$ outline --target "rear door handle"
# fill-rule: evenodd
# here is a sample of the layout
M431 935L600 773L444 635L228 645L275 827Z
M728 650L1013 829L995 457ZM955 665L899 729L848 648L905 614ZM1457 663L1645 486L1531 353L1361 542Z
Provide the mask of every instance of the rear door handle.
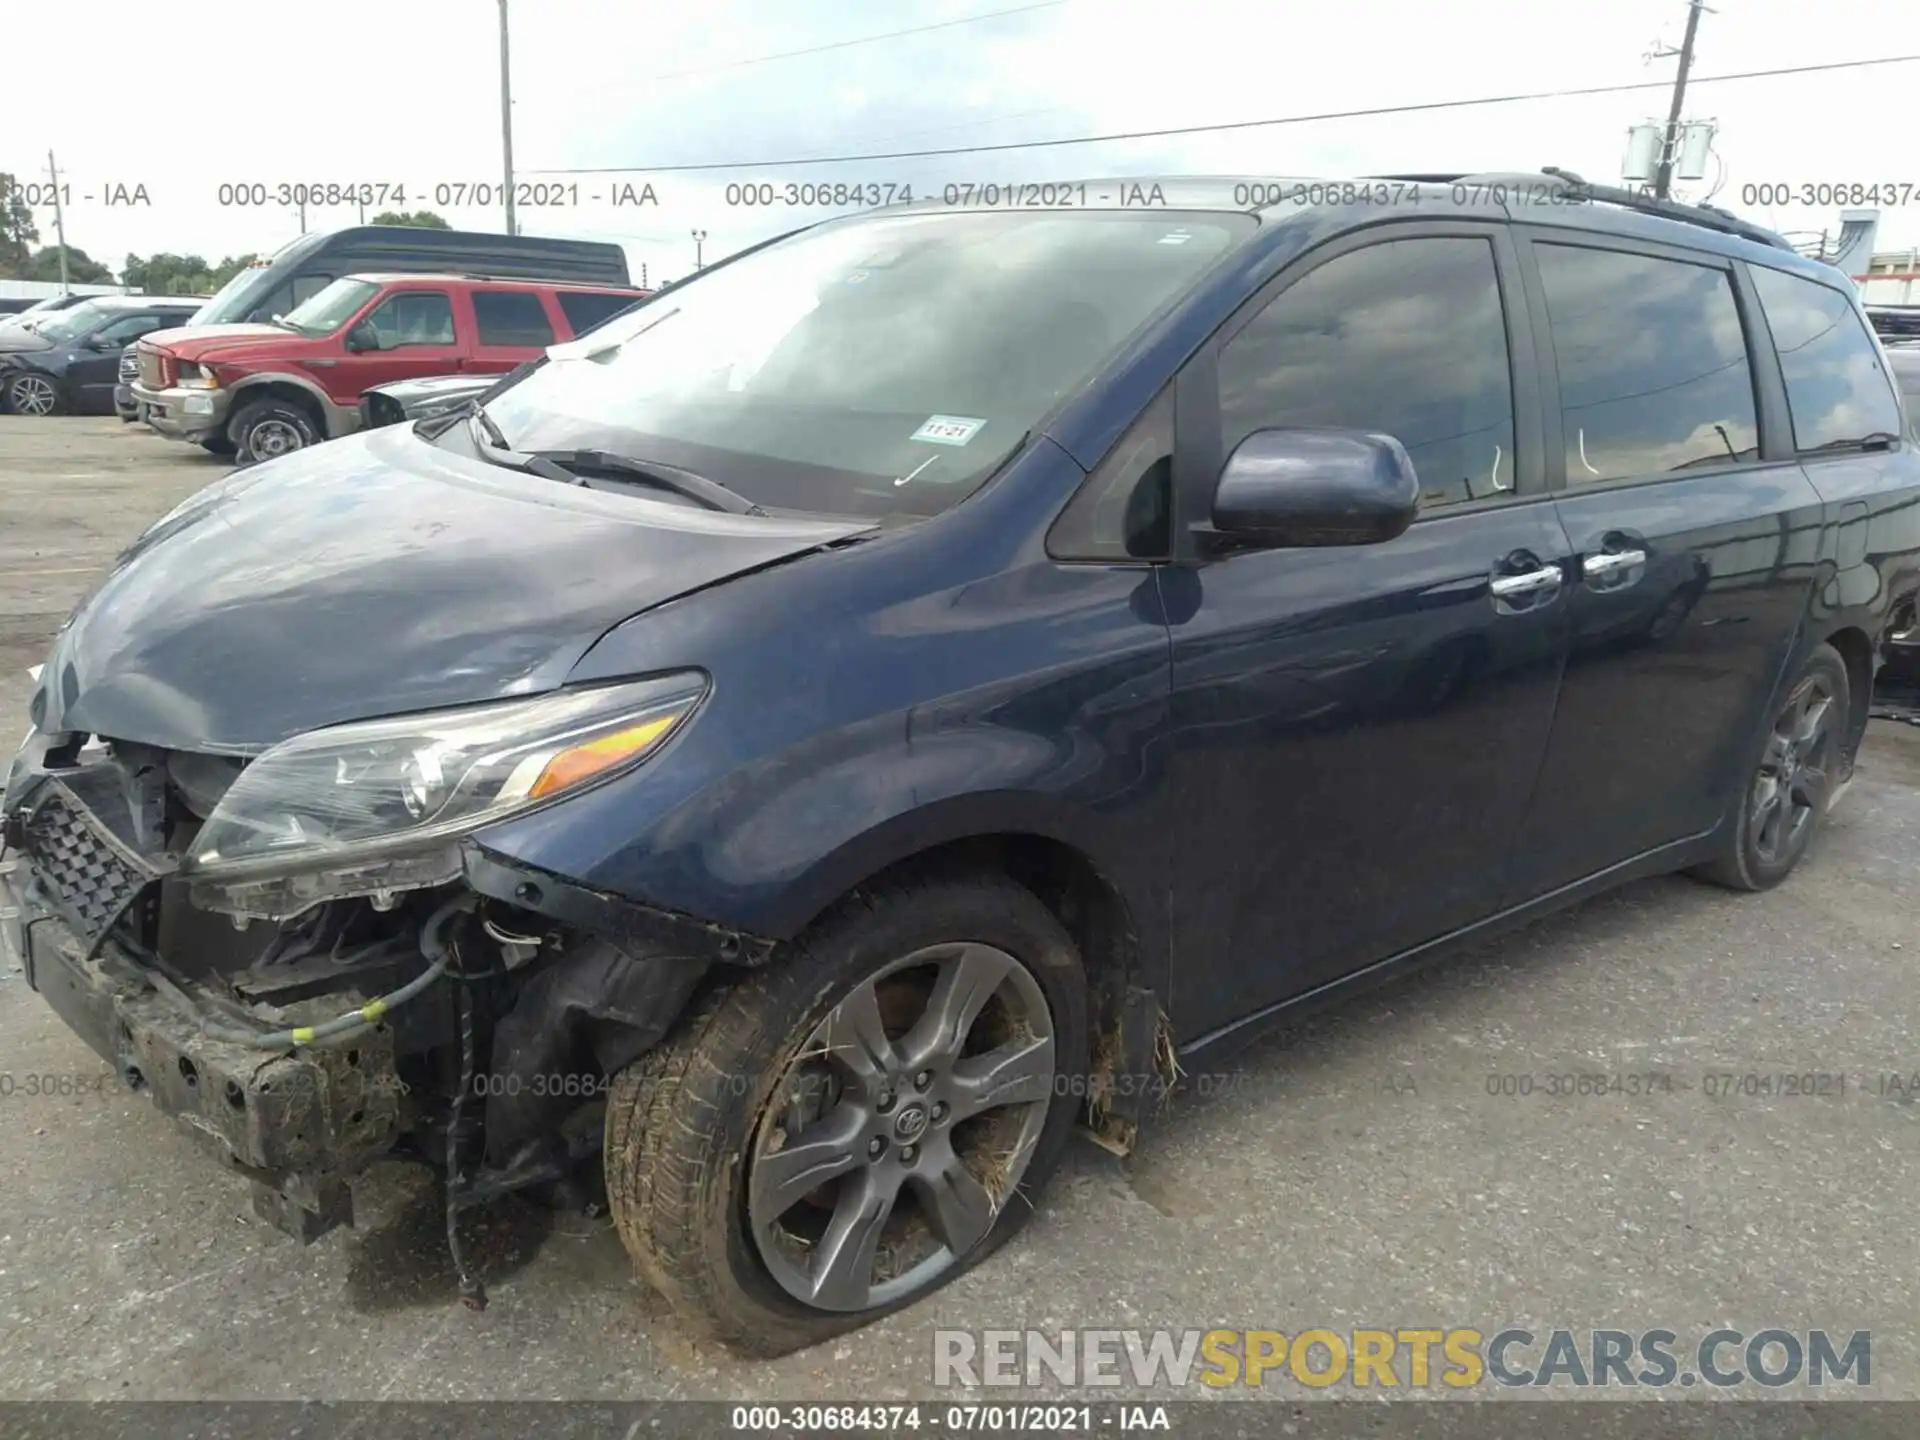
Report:
M1609 552L1587 556L1583 562L1583 573L1590 578L1606 578L1615 576L1621 572L1644 566L1648 557L1643 550L1627 550L1618 552Z

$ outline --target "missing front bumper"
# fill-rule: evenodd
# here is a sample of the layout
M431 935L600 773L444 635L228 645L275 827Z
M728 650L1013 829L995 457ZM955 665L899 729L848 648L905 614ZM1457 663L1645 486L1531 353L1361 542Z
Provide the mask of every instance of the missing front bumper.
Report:
M352 1044L277 1054L212 1039L142 979L136 966L109 941L94 955L65 921L25 893L22 866L0 876L0 913L14 912L0 923L0 947L13 951L32 989L112 1068L129 1090L146 1095L221 1163L255 1181L255 1211L298 1239L310 1241L353 1218L346 1178L391 1149L402 1127L403 1089L396 1074L392 1033L384 1027L356 1037ZM332 1013L353 998L336 992L311 1003L313 1016L287 1009L295 1024Z

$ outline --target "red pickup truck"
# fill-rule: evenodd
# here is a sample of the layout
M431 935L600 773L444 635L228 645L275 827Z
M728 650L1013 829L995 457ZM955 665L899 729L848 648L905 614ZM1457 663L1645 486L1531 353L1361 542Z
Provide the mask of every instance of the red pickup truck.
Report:
M366 388L400 380L452 374L504 374L553 344L573 338L648 296L648 291L447 275L367 274L339 278L270 324L209 325L156 332L137 347L139 378L130 388L154 429L171 438L196 442L217 454L236 454L244 461L268 459L355 430L362 422L360 400Z

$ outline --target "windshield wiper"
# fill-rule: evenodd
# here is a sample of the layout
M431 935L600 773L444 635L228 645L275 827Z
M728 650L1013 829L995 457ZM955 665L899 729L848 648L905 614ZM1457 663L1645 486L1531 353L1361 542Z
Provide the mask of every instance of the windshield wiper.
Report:
M608 451L592 449L572 449L531 452L522 457L529 461L542 461L570 471L584 470L602 470L657 486L716 510L735 514L763 516L767 513L763 508L714 480L679 468L655 462L641 462Z
M1901 437L1890 432L1877 431L1858 438L1830 441L1801 452L1807 454L1856 449L1863 450L1889 450Z
M585 485L585 480L544 457L514 451L493 419L486 412L477 397L455 413L464 418L471 432L477 429L480 433L474 436L474 448L481 458L492 463L534 474L569 485ZM439 417L416 422L416 427Z

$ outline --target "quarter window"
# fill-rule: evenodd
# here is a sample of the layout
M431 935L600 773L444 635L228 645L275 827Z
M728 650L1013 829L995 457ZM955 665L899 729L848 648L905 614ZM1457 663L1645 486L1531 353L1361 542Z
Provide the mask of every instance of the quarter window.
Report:
M1757 409L1744 335L1729 276L1712 267L1613 251L1543 243L1534 247L1547 306L1559 384L1567 483L1572 486L1750 461L1758 457Z
M554 342L555 336L540 297L533 292L494 290L480 290L472 293L479 344L488 345L517 346L547 346Z
M1416 466L1422 511L1508 493L1514 485L1513 405L1510 361L1494 256L1489 240L1475 237L1427 237L1385 242L1333 258L1291 285L1223 347L1218 361L1224 455L1257 429L1287 426L1342 426L1389 433L1405 447Z
M1869 443L1886 443L1901 431L1899 412L1877 347L1846 295L1827 286L1759 266L1750 268L1782 367L1797 450L1803 452L1855 449Z
M1166 559L1171 549L1171 484L1174 423L1173 391L1170 387L1160 395L1085 482L1062 513L1048 537L1048 553L1059 559L1119 562Z
M556 297L571 328L576 336L589 330L636 304L639 296L580 291L558 291Z

